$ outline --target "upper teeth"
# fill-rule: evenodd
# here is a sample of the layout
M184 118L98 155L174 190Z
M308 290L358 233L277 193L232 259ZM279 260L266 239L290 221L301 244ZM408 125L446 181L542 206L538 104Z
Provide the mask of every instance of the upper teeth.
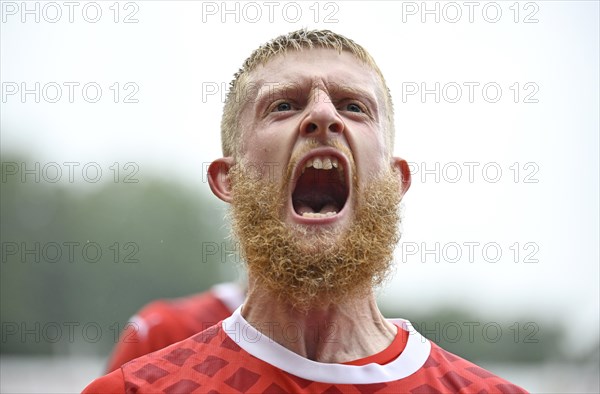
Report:
M322 169L329 170L333 168L339 169L337 170L343 173L343 167L339 165L338 159L336 157L326 156L321 157L317 157L311 158L307 160L303 169L302 168L302 172L304 172L305 168L309 168L312 167L316 169Z

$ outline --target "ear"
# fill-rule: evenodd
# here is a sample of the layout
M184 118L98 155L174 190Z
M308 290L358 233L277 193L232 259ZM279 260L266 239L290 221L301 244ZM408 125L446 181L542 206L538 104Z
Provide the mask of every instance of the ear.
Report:
M208 169L208 182L212 191L217 197L225 202L230 203L232 198L231 195L231 185L229 177L229 171L234 162L232 157L225 157L216 160L211 163Z
M405 160L398 157L392 157L392 167L396 169L398 173L401 177L401 189L400 191L401 195L401 199L410 187L411 183L411 176L410 169L408 164Z

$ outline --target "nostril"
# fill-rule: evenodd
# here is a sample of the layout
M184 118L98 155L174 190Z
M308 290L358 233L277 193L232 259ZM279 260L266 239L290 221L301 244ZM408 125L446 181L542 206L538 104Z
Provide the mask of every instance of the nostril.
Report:
M314 123L311 122L307 127L307 132L311 133L317 130L318 128L318 126Z
M335 133L340 133L342 132L344 127L343 126L341 123L337 123L337 122L330 126L330 130Z

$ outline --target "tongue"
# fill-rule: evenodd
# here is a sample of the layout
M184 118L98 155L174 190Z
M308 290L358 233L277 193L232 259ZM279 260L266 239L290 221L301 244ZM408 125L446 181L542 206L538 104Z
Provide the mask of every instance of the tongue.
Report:
M334 204L328 203L330 204L325 204L318 212L316 211L311 207L310 206L303 203L298 203L296 207L295 208L296 210L299 215L303 215L305 213L319 213L324 214L332 212L338 212L338 208Z
M334 212L338 212L339 209L338 209L336 205L332 204L326 204L321 208L320 213L325 214L325 213Z

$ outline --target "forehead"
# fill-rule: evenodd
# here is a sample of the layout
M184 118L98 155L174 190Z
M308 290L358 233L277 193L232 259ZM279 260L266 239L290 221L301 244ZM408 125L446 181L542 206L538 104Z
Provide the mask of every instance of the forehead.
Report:
M331 89L350 90L359 90L368 94L381 103L383 90L380 79L375 71L370 67L362 62L349 52L344 51L340 53L336 50L323 48L316 48L312 49L294 50L276 56L263 65L259 66L249 74L249 84L254 92L259 95L267 90L280 88L284 86L308 89L318 86L327 87Z

